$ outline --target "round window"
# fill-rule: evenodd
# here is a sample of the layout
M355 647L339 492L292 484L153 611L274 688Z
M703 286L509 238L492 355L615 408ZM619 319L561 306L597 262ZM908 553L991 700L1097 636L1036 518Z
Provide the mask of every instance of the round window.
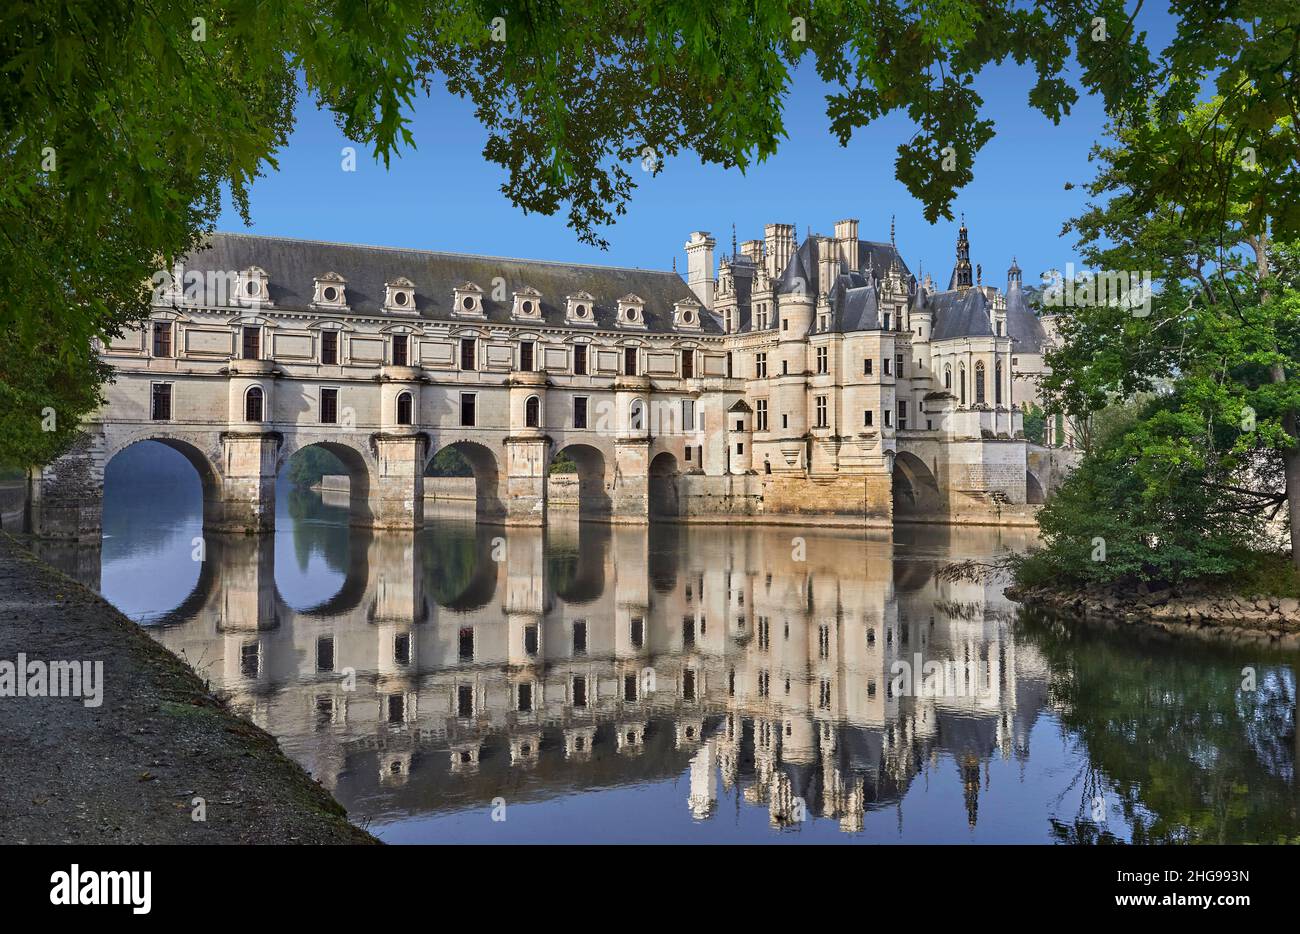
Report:
M683 316L685 323L691 323L693 320L693 313L689 311L685 311Z
M246 294L250 296L257 296L260 292L260 283L256 280L251 280L246 283Z
M526 313L532 313L533 309L533 302L526 300L522 304L522 310Z
M462 301L462 305L464 309L468 310L472 310L475 304L472 296L466 296Z
M408 302L408 296L406 292L399 291L394 294L394 301L397 306L405 306Z
M331 286L324 289L322 294L325 300L330 302L337 301L338 293L337 289Z
M575 311L576 316L581 318L586 316L586 309L585 305L580 304L576 306Z
M637 310L634 308L629 308L627 311L627 318L630 320L635 321L637 317Z

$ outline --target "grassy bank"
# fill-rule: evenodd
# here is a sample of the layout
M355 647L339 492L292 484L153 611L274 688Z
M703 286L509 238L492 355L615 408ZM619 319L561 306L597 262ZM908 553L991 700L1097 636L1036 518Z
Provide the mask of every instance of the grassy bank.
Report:
M261 729L230 711L186 664L156 643L147 633L96 594L42 562L0 532L0 661L85 661L102 664L102 702L89 706L79 697L0 696L0 743L5 749L6 781L0 784L0 843L377 843L371 835L349 823L345 810Z

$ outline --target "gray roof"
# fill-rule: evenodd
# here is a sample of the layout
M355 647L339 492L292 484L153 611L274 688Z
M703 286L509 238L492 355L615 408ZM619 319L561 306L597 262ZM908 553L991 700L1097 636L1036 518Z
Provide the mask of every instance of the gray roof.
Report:
M615 329L618 300L631 292L645 300L646 331L673 332L673 304L680 300L699 301L680 276L673 272L334 243L236 233L214 233L206 246L185 260L186 271L239 271L255 265L267 272L271 300L277 309L307 310L312 302L315 278L332 271L344 276L346 301L354 314L384 316L385 285L403 276L414 283L418 318L450 320L454 289L469 281L484 289L483 305L490 323L510 323L514 291L530 286L540 291L543 322L554 325L565 325L565 297L583 290L593 295L596 325ZM721 330L715 317L701 314L703 333L717 333ZM494 279L504 278L506 299L493 300ZM411 316L393 314L392 318L405 320Z
M1028 353L1042 353L1046 337L1041 321L1028 306L1020 282L1012 280L1008 285L1006 296L1007 330L1010 337L1017 342L1016 350Z
M937 292L926 297L926 305L933 315L932 340L936 341L967 336L993 336L987 298L979 288L969 288L964 290Z

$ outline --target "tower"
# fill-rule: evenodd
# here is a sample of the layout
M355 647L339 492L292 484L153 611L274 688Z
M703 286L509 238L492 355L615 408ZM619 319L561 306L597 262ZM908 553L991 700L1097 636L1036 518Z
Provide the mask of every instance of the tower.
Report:
M955 289L961 291L972 287L972 269L970 259L970 250L968 238L968 231L963 215L958 234L956 264L954 268L949 286L950 290Z

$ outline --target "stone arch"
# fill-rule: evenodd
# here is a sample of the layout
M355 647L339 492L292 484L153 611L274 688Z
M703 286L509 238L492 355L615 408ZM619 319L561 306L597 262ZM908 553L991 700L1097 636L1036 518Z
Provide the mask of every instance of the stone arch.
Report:
M318 447L332 454L343 464L349 480L349 520L351 524L369 527L372 523L372 511L370 499L372 484L372 473L369 460L364 453L349 444L332 440L303 440L301 443L283 445L277 459L277 477L294 457L310 447Z
M649 465L649 513L651 518L677 518L680 514L680 494L679 483L680 471L677 459L673 454L665 451L655 456Z
M506 511L501 495L501 469L496 455L491 448L479 442L463 438L455 438L429 447L434 451L424 469L424 477L443 477L433 469L439 455L448 448L452 448L467 462L474 481L474 499L476 520L499 520L505 517Z
M1044 488L1041 483L1032 471L1026 470L1026 504L1041 504L1045 502Z
M903 451L895 455L892 473L893 506L895 515L904 515L932 513L942 511L942 499L935 476L928 466L916 455Z
M574 442L556 450L548 463L546 496L549 509L557 505L562 510L576 506L578 517L584 519L606 519L612 514L610 462L599 448L584 443ZM565 484L552 481L551 465L564 453L577 467L576 505L567 501Z
M106 453L104 459L104 478L107 477L109 465L118 454L140 443L155 442L177 452L194 468L199 479L204 527L219 527L223 518L222 501L222 477L216 465L219 461L201 447L197 440L160 433L149 433L132 437L113 446ZM104 488L102 495L107 495L108 491Z

